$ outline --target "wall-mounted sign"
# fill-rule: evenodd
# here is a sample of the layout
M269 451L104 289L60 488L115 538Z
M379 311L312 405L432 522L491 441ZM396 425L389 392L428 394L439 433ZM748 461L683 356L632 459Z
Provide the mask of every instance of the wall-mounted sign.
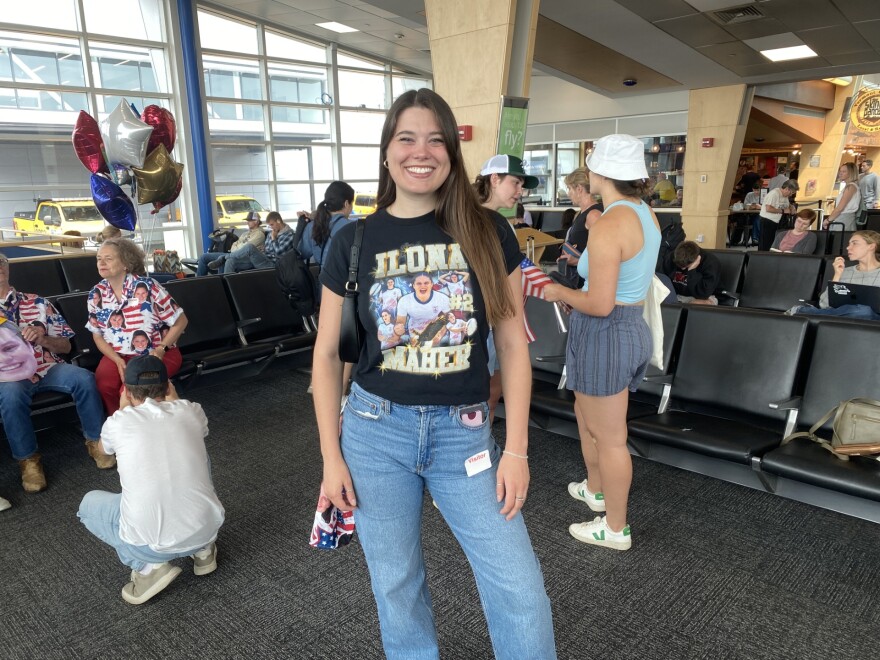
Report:
M820 155L814 155L810 157L809 162L809 166L812 167L816 168L820 167L820 162L821 160Z
M847 142L852 145L880 146L880 89L875 89L862 88L852 104L850 111L850 127Z

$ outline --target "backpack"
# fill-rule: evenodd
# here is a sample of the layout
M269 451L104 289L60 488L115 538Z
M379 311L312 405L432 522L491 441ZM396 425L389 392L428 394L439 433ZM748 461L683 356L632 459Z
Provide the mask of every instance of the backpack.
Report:
M661 227L661 239L655 271L663 272L663 267L668 255L672 254L677 246L687 238L681 222L670 222Z
M864 398L854 398L842 402L833 408L812 426L808 432L793 433L783 440L783 445L798 437L804 437L816 442L842 460L848 460L851 455L872 457L880 454L880 402ZM831 442L817 435L817 431L832 417L834 418L832 426L832 437Z
M235 229L216 229L207 236L211 242L211 248L207 251L218 253L230 253L233 244L239 239L234 230Z
M299 219L296 230L293 248L276 259L276 279L281 289L287 297L292 307L304 318L308 318L316 314L318 297L318 283L309 266L298 250L299 244L308 221L304 216Z

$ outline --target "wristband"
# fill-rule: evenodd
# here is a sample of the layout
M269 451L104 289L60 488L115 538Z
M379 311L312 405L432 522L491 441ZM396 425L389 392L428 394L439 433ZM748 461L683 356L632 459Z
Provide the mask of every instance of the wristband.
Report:
M525 460L528 460L528 455L525 455L517 454L507 450L503 450L503 454L511 455L511 456Z

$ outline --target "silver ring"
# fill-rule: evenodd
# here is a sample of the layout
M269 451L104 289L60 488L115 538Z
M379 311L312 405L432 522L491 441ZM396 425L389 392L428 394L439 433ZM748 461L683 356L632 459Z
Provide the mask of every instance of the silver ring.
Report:
M496 483L496 487L498 487L502 486L502 483Z
M525 501L526 498L524 497L516 497L515 499L518 501Z

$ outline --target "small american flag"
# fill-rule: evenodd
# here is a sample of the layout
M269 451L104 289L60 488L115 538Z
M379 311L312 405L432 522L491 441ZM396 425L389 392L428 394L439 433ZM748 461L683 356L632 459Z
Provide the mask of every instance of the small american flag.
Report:
M525 307L526 298L530 296L544 299L543 288L546 284L553 283L553 280L529 259L524 257L520 265L522 273L523 305ZM536 338L529 324L524 309L523 314L523 318L526 335L529 343L534 342Z
M553 284L553 280L529 259L525 257L521 263L523 294L525 303L525 297L530 296L544 299L543 288L546 284Z

